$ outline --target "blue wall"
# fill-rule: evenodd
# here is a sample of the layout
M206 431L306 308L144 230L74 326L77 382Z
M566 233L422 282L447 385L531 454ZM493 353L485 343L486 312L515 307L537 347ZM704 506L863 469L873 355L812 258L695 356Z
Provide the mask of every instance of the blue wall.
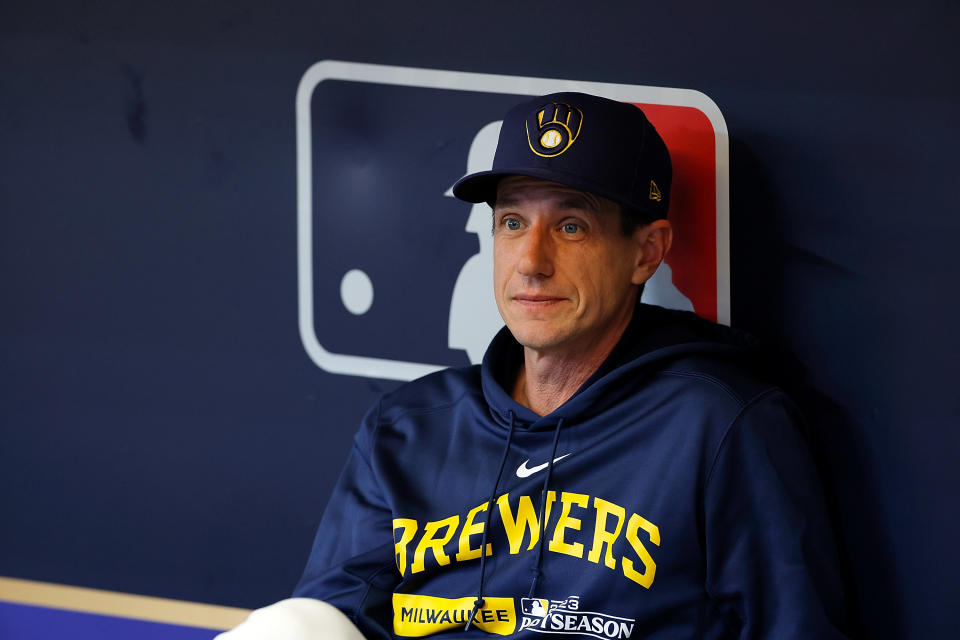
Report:
M259 606L288 595L303 566L319 516L360 417L377 395L398 383L324 373L306 355L297 332L295 93L302 73L320 59L701 89L720 106L730 131L733 323L774 341L800 361L799 395L808 412L845 559L854 629L867 638L950 638L955 630L947 610L957 598L960 380L956 271L960 229L956 200L960 5L945 2L865 3L806 2L788 10L773 2L584 3L561 0L549 3L259 3L6 2L0 8L0 537L0 575L246 607ZM451 208L450 229L461 231L470 207ZM436 357L454 363L464 356L440 346ZM464 258L476 248L446 248ZM382 193L387 215L398 206Z

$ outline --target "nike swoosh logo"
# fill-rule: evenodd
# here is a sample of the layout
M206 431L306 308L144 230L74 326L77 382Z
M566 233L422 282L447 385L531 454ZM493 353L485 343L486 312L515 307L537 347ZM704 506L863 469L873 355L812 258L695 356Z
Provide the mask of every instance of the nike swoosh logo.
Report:
M530 459L526 460L517 468L516 473L517 477L522 478L528 477L544 469L546 469L549 463L544 463L531 467L526 466ZM572 454L568 453L553 460L554 464Z

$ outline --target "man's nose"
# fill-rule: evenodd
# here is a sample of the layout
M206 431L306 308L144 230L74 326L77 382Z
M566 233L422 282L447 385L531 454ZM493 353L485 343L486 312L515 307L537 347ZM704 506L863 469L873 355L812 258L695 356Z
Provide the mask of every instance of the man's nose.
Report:
M533 224L523 238L521 248L521 253L517 268L519 273L528 277L550 277L553 272L553 245L550 230L541 224Z

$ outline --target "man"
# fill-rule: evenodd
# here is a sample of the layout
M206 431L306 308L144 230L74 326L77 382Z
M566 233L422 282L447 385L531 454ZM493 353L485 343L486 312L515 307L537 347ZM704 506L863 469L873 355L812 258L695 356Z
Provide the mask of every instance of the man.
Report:
M791 401L750 369L750 352L732 332L689 314L639 304L640 291L669 251L673 234L667 216L671 175L669 153L654 128L636 107L582 94L562 92L515 106L505 117L492 170L466 176L453 187L457 198L493 204L494 294L506 327L492 341L481 366L445 371L417 380L387 395L367 415L322 522L297 594L296 606L335 606L368 638L417 637L444 632L450 637L565 635L599 638L835 638L842 605L835 556L818 486ZM321 616L304 627L327 628Z

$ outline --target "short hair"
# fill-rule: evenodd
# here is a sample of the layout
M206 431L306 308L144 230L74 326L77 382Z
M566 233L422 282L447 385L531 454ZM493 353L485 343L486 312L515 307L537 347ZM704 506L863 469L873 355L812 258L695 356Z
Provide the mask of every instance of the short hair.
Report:
M620 204L620 225L621 231L624 236L631 236L638 227L647 226L653 222L658 218L639 210L625 207Z

